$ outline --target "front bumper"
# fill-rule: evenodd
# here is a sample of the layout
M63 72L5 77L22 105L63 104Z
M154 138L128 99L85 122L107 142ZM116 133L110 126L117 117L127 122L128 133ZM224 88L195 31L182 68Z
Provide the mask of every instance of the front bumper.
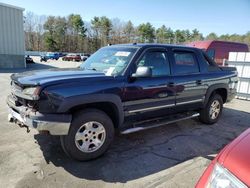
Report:
M9 107L9 111L8 120L11 122L15 122L18 124L27 126L31 128L37 129L39 131L47 131L52 135L67 135L69 130L72 117L71 114L42 114L38 112L33 112L30 108L22 106L16 106L13 98L10 94L7 99L7 103Z

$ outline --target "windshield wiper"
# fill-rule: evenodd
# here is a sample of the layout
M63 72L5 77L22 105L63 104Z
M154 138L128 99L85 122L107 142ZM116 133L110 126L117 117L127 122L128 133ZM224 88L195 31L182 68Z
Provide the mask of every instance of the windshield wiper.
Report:
M97 71L96 68L86 68L84 67L81 69L86 70L90 70Z
M96 68L89 68L86 70L90 70L97 71Z

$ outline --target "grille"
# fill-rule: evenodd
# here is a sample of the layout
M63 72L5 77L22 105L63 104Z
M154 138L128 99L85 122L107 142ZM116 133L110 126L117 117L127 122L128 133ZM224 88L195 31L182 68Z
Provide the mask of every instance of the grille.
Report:
M12 85L12 89L19 91L22 91L22 87L18 85L18 84L13 81L12 80L12 84L10 85Z
M23 89L23 88L13 81L11 83L11 94L13 99L15 100L16 104L17 104L19 105L17 106L22 105L26 106L26 101L23 99L17 96L16 93L21 93Z

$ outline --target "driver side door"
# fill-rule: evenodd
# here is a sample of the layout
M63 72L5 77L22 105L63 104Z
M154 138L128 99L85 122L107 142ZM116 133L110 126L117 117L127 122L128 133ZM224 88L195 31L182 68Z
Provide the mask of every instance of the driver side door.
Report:
M175 106L175 91L173 85L172 86L173 81L171 75L170 63L169 62L167 50L164 48L152 48L144 51L136 63L136 68L142 66L146 66L152 69L152 77L139 77L135 78L131 81L125 84L124 93L124 99L125 99L124 103L126 115L142 113L149 112L162 109L166 109L171 108Z

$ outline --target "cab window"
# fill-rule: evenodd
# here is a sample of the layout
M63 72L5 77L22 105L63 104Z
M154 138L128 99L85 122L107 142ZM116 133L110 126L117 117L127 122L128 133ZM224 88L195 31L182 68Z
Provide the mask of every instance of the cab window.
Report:
M174 70L175 74L179 75L182 74L188 74L197 73L199 72L199 68L198 63L196 60L195 55L193 52L181 51L174 51L174 61L175 59L174 66Z
M138 67L143 66L150 67L152 70L152 76L155 77L162 76L166 76L170 75L170 70L169 63L166 52L156 51L147 51L140 60L137 66Z

